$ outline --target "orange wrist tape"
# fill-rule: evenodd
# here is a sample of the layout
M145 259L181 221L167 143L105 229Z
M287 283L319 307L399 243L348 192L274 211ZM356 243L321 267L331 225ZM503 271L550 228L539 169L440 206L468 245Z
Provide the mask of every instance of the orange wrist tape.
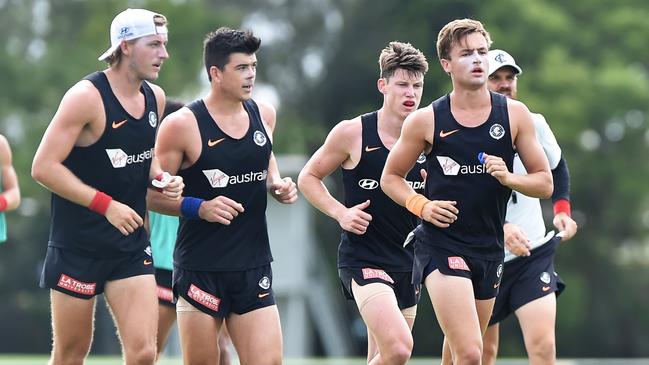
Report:
M420 194L413 194L407 198L406 203L406 207L410 212L414 214L420 218L422 218L422 213L424 206L431 201L424 196Z

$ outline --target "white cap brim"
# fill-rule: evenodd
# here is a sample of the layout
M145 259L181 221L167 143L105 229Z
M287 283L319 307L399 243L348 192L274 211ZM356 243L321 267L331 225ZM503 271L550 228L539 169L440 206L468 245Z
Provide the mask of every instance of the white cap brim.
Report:
M100 61L103 61L107 59L110 56L119 48L120 44L119 44L112 46L106 50L103 54L98 57L99 62Z

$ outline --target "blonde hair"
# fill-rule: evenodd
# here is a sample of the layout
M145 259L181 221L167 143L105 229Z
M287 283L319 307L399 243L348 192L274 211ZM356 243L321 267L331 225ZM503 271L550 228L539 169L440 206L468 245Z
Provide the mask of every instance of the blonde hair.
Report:
M473 33L481 33L485 38L489 47L492 43L489 33L488 33L481 22L476 20L466 18L464 19L456 19L446 24L439 32L436 45L438 57L440 59L450 59L450 53L451 47L461 41L466 36Z
M403 69L412 74L421 75L425 75L428 69L428 64L425 55L419 50L408 43L393 41L383 49L379 57L380 77L388 79L399 69Z

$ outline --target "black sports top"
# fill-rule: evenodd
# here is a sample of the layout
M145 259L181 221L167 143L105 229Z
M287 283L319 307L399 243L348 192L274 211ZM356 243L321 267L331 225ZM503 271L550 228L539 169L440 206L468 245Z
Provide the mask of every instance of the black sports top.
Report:
M145 110L142 117L136 118L130 115L122 106L112 91L106 75L102 72L96 72L85 77L98 89L102 99L106 115L105 130L98 140L92 145L84 147L74 146L63 164L85 183L111 196L115 200L134 209L141 217L145 216L146 206L145 199L149 180L150 166L153 155L156 130L158 125L157 105L155 95L147 82L143 82L140 90L145 96ZM84 207L52 193L51 204L51 223L49 246L73 250L92 257L114 257L146 249L149 243L146 231L141 227L126 237L111 224L105 217Z
M243 205L245 211L233 219L230 225L226 225L181 217L174 257L174 264L182 269L206 271L240 271L262 266L272 261L265 214L267 203L267 173L272 147L271 141L265 130L257 105L253 100L244 101L243 105L249 116L250 123L247 133L240 139L235 139L224 133L210 115L202 99L186 105L196 117L201 137L202 149L198 160L191 166L178 172L185 182L184 195L210 200L218 196L225 196Z

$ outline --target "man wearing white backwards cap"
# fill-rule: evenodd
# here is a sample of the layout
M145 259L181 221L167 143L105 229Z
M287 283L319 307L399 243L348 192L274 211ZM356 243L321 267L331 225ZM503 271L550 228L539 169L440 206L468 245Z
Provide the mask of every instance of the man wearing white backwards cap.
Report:
M504 229L506 251L504 272L489 326L483 338L483 365L495 364L498 348L499 327L498 323L513 312L519 320L524 337L526 348L531 364L554 364L556 360L555 333L556 298L566 286L554 271L554 257L558 243L569 239L576 233L577 225L570 217L569 190L569 172L557 141L545 119L541 114L532 113L537 138L548 158L553 175L554 187L552 198L554 205L554 224L559 232L546 232L539 199L529 197L514 191L507 205L506 223ZM517 99L517 76L523 72L510 54L502 50L492 50L488 52L489 60L489 73L488 86L491 91L498 92L512 99ZM517 154L514 160L514 172L522 174L526 173Z
M51 229L40 285L50 289L53 335L53 347L50 364L82 364L91 346L95 297L103 292L113 315L123 350L125 364L153 364L156 356L157 300L151 253L146 232L142 227L145 210L145 197L152 180L163 175L154 154L154 143L158 122L165 103L165 94L161 88L148 82L156 79L163 63L169 56L166 50L167 36L166 17L141 9L127 9L114 18L110 28L111 47L98 59L108 61L108 69L90 74L67 91L45 133L33 161L32 172L34 179L52 191ZM165 184L156 184L169 199L178 199L184 186L181 177L169 177L164 180Z

